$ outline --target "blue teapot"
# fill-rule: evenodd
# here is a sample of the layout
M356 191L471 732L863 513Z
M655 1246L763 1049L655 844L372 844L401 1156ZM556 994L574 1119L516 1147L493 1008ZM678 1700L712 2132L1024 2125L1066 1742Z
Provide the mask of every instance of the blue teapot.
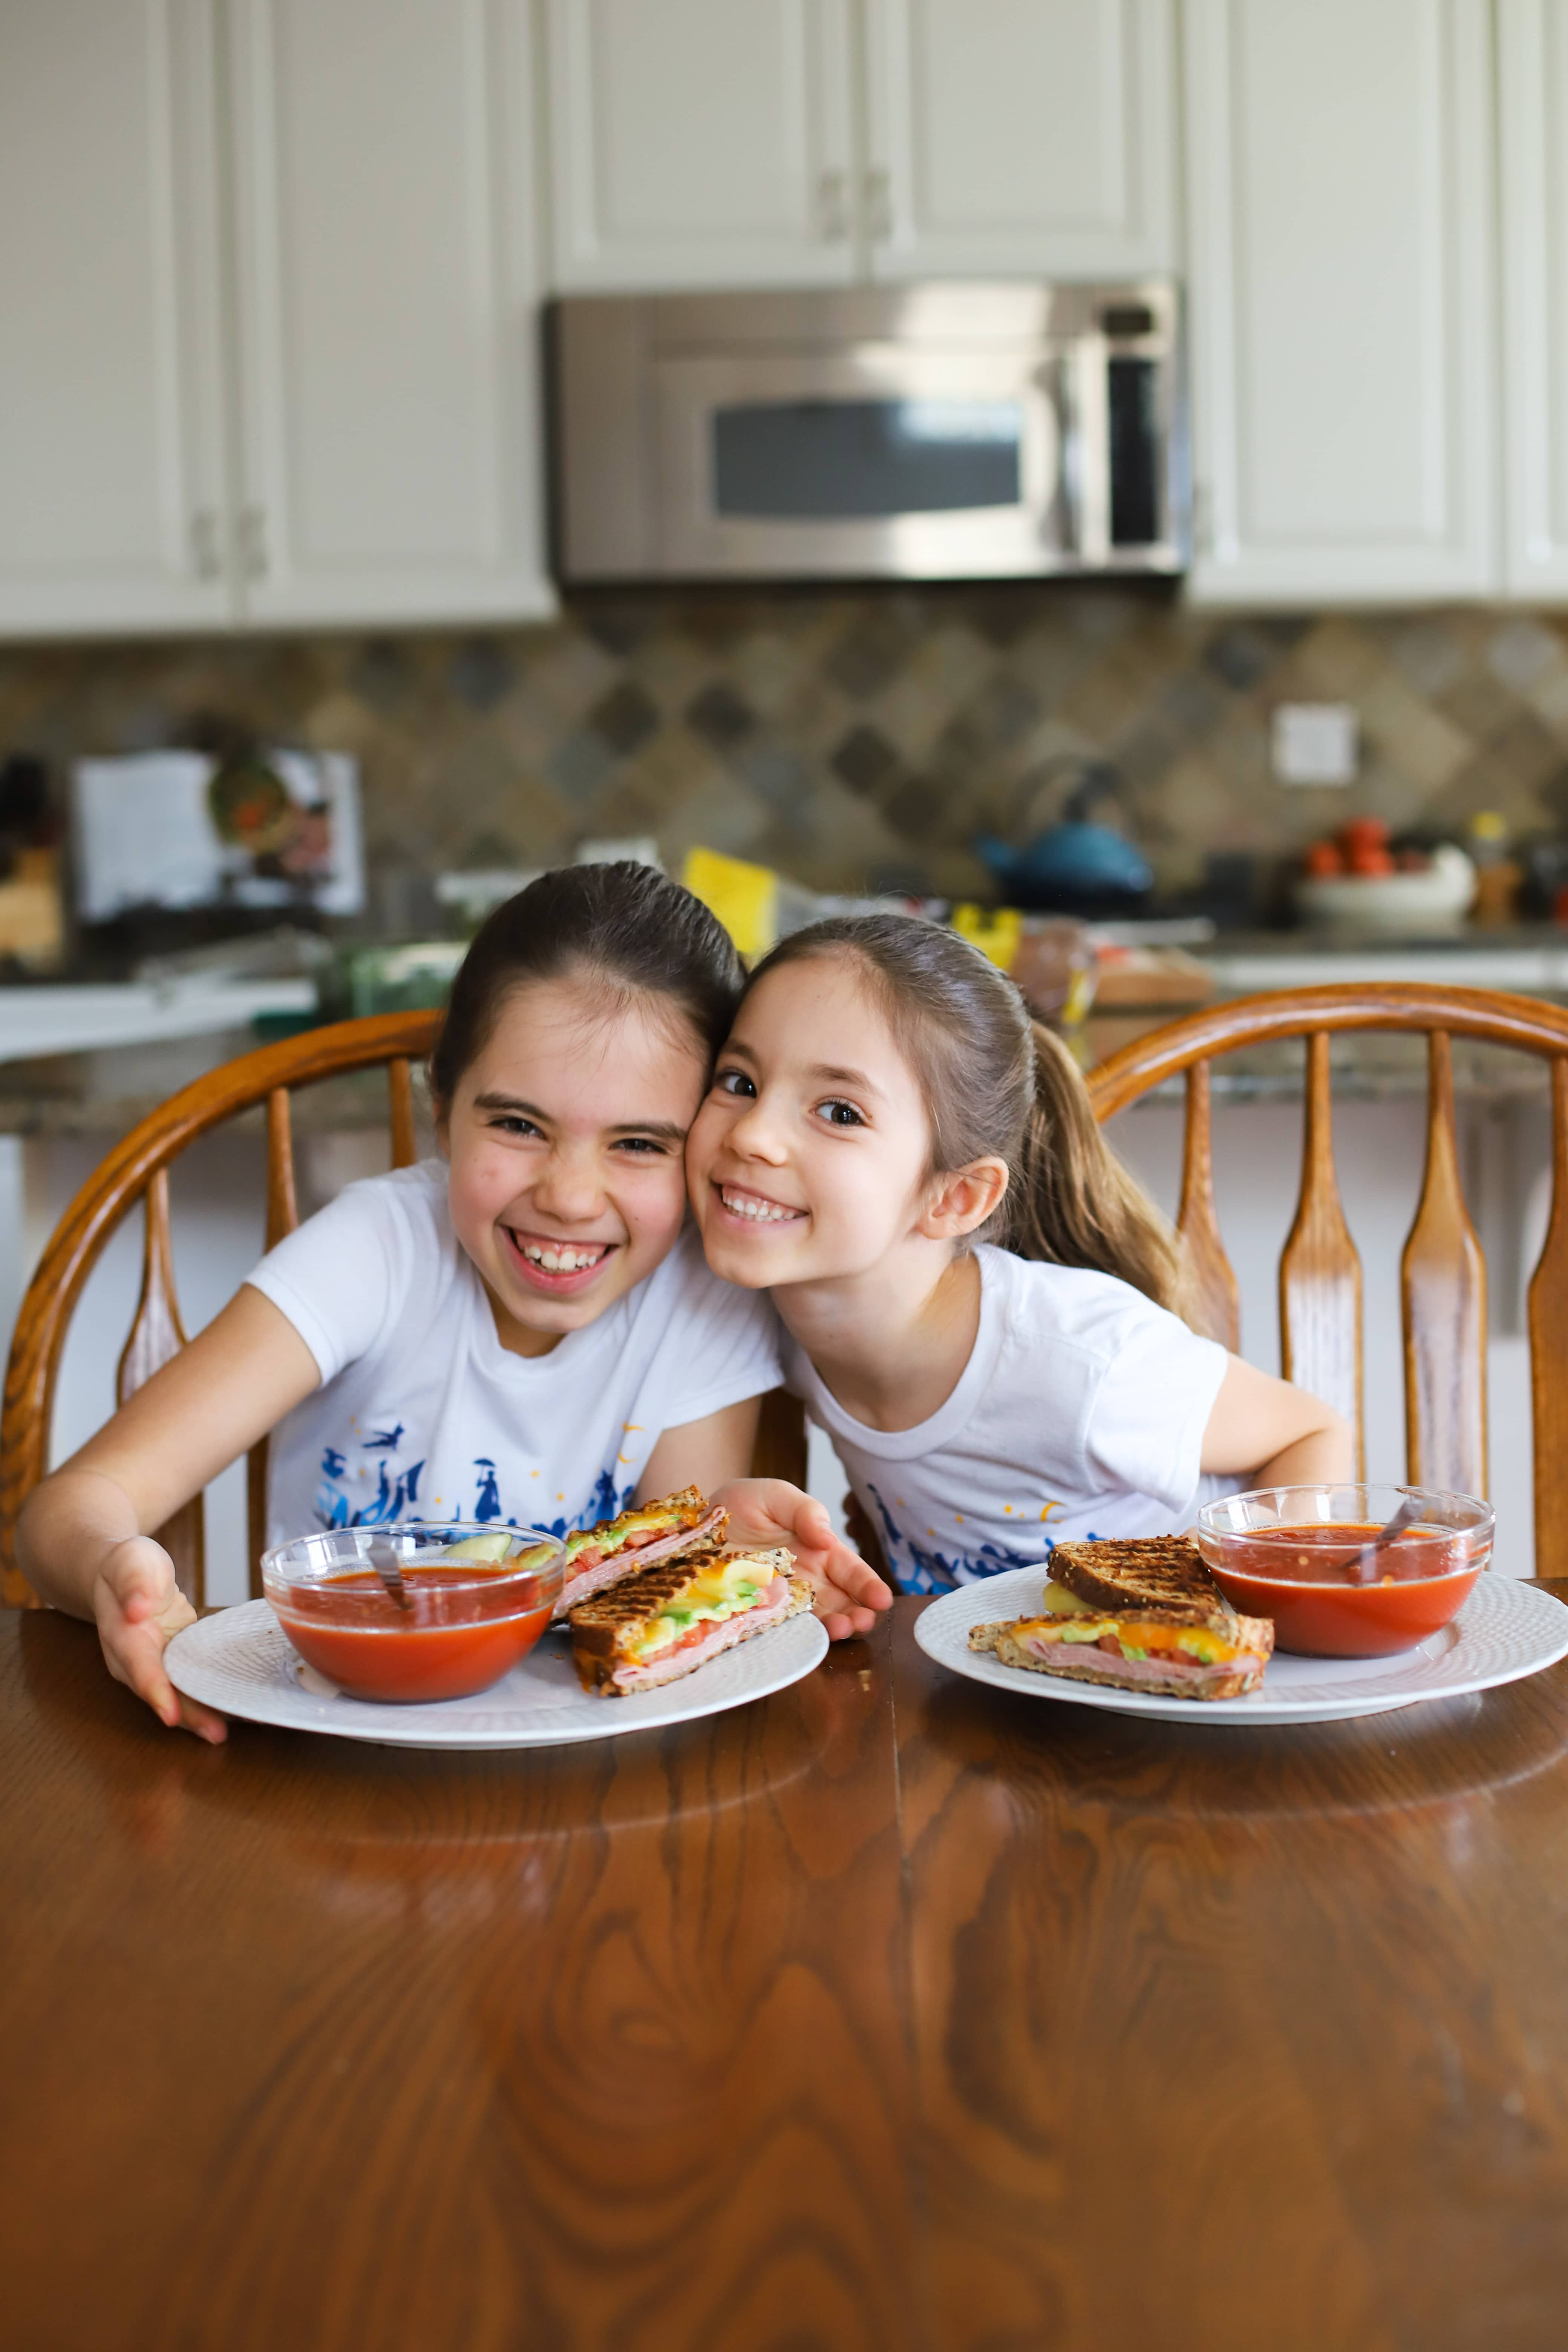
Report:
M1144 902L1153 887L1153 873L1142 853L1122 832L1093 820L1092 811L1108 798L1125 814L1130 814L1126 788L1116 770L1107 762L1068 753L1027 780L1032 801L1037 800L1042 785L1058 772L1076 772L1079 779L1065 802L1058 820L1016 848L993 835L981 835L974 843L976 853L996 876L1007 903L1026 909L1106 917L1129 913Z

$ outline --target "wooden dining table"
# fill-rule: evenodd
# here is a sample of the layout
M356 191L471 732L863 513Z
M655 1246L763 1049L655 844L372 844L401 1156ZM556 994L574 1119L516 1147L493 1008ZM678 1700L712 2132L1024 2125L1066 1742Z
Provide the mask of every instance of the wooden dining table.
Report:
M918 1601L901 1599L868 1642L843 1644L794 1688L729 1714L563 1749L468 1754L391 1748L237 1723L220 1749L165 1731L104 1674L91 1629L47 1612L0 1612L0 2341L5 2352L1542 2352L1568 2343L1568 1663L1504 1689L1341 1724L1253 1728L1135 1719L959 1679L917 1648Z

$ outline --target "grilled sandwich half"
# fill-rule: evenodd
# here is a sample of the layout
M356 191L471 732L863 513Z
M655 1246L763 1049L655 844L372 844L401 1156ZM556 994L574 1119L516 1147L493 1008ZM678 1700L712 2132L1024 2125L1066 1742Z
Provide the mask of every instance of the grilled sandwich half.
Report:
M561 1622L576 1603L635 1571L677 1557L686 1560L721 1549L728 1515L711 1506L695 1487L686 1488L662 1500L628 1510L566 1538L562 1592L555 1608L555 1622Z
M811 1606L811 1584L796 1573L791 1551L779 1548L721 1552L693 1560L666 1560L629 1574L572 1608L569 1617L574 1661L584 1689L612 1697L667 1684Z
M1015 1620L978 1624L970 1630L969 1647L993 1653L1004 1664L1074 1680L1197 1700L1240 1697L1259 1685L1274 1644L1272 1622L1240 1616L1231 1608L1189 1538L1168 1538L1061 1544L1055 1548L1039 1612Z

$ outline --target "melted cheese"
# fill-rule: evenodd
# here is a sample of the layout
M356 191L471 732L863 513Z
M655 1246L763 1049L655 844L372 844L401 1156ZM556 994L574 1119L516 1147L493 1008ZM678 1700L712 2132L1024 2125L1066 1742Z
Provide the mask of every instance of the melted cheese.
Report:
M623 1644L623 1654L641 1664L663 1652L700 1622L721 1622L755 1605L761 1592L773 1580L772 1567L743 1556L733 1560L717 1562L694 1573L676 1598L634 1639Z
M1015 1629L1016 1637L1044 1643L1094 1644L1107 1635L1113 1636L1125 1657L1141 1660L1152 1654L1181 1654L1205 1664L1225 1664L1242 1654L1234 1643L1208 1628L1174 1626L1092 1612L1079 1615L1053 1613L1020 1622ZM1047 1588L1047 1607L1051 1591L1057 1588Z
M1047 1615L1059 1617L1080 1616L1100 1616L1102 1612L1067 1588L1050 1580L1045 1586L1042 1600L1043 1607Z

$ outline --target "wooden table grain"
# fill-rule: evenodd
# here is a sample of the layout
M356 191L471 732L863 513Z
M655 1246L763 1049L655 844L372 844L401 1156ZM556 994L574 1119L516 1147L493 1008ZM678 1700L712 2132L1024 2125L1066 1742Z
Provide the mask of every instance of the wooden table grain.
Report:
M356 2352L363 2347L493 2352L1014 2352L1222 2351L1533 2352L1568 2341L1568 1664L1504 1691L1349 1724L1242 1732L1117 1718L964 1684L923 1658L911 1601L791 1692L710 1721L553 1753L438 1756L237 1726L221 1751L167 1735L103 1675L90 1631L47 1613L0 1615L0 2336L4 2352Z

